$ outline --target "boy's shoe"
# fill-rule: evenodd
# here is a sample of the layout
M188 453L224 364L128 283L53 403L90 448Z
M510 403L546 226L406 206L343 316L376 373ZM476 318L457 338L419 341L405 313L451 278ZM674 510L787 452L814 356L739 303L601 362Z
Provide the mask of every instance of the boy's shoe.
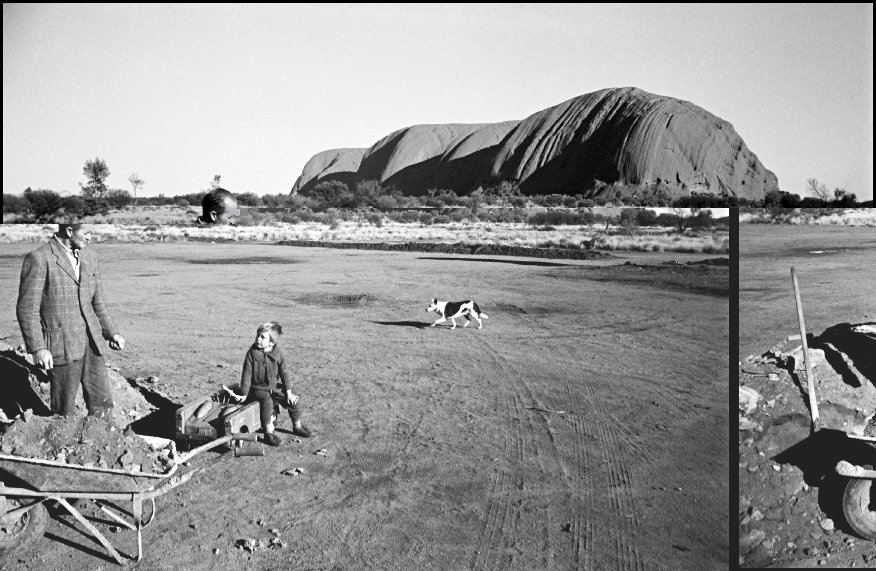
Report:
M310 438L312 434L308 428L302 426L299 428L294 428L292 432L293 435L298 436L304 438Z
M265 433L264 439L267 444L271 446L277 446L281 444L281 440L276 434L272 433Z

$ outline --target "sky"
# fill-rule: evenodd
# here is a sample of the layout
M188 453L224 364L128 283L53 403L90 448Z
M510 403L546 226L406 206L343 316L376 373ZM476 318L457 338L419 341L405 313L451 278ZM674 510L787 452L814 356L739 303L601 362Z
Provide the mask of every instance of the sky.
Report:
M222 186L236 193L287 194L306 163L315 154L328 149L368 147L395 130L417 124L515 121L580 95L610 87L633 87L692 103L729 122L763 164L777 175L781 189L806 197L807 179L816 178L830 188L844 188L864 201L873 197L873 4L693 5L482 4L332 5L185 4L89 5L3 4L3 193L20 195L26 187L51 189L65 194L78 193L85 161L100 156L109 166L108 187L132 189L127 177L136 172L145 183L139 196L188 194L208 189L215 173L221 175Z

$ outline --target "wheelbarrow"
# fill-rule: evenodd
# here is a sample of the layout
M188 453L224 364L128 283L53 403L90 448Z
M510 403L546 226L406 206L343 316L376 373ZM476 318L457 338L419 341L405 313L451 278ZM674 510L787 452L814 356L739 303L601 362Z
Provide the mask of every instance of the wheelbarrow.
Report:
M130 560L140 561L143 555L142 532L156 517L156 498L187 482L195 475L205 470L226 456L227 452L199 462L193 467L189 462L207 450L229 445L235 456L252 455L252 447L262 445L244 445L256 441L256 434L227 434L182 454L177 451L174 440L138 435L156 450L166 450L170 467L163 473L135 472L119 469L68 464L55 461L0 454L0 554L23 547L42 536L48 521L48 512L44 504L51 500L68 512L93 536L120 565L124 565ZM136 532L137 549L136 556L122 554L112 544L75 506L78 499L94 500L106 515L125 529ZM131 510L126 510L117 504L131 502ZM184 473L179 470L184 466L188 468Z

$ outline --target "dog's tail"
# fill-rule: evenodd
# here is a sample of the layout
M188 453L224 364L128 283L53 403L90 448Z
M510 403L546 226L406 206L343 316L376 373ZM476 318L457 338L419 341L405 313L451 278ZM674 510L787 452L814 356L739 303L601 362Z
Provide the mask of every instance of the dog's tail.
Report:
M474 310L480 317L484 318L488 318L487 314L482 313L478 305L474 302L472 302L472 306Z

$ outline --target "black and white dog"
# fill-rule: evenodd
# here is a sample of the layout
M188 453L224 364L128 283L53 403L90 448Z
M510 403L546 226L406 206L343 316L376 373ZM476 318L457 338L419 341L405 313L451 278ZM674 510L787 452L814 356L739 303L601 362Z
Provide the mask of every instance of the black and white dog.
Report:
M434 297L426 311L432 311L442 316L431 325L433 327L440 323L450 319L453 324L451 330L456 328L455 318L466 317L467 321L463 327L467 327L471 321L471 315L475 318L479 324L478 329L482 329L482 323L481 318L488 319L487 315L481 312L477 304L473 301L451 302L439 301Z

